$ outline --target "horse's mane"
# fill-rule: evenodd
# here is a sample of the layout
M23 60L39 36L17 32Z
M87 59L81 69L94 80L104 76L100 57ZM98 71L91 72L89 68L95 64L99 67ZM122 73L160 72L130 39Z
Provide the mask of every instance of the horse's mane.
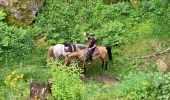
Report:
M71 43L65 42L62 44L65 46L71 46Z
M62 44L66 47L68 47L68 49L71 53L72 51L71 43L65 42Z

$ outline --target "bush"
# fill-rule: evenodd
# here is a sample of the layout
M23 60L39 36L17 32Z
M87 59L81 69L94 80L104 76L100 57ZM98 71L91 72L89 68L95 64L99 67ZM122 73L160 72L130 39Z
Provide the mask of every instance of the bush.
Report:
M29 95L30 85L30 81L32 80L40 83L47 82L50 80L51 76L51 72L49 68L45 67L29 66L25 67L18 67L11 69L8 68L10 67L5 68L1 68L0 71L1 72L0 79L0 90L1 88L0 95L1 95L0 99L4 100L5 99L28 99Z
M154 99L161 100L163 99L168 100L166 99L170 98L170 88L169 90L170 84L170 77L169 79L170 74L165 74L160 72L156 72L154 73L132 73L127 76L123 79L122 83L117 86L115 92L117 98L132 99Z
M1 99L24 99L28 98L29 92L29 81L24 81L23 76L24 78L24 73L16 70L12 70L14 71L8 72L9 73L5 75L3 80L1 81L4 83L1 87L0 85L1 92L0 90ZM1 75L0 77L1 79Z
M18 28L14 26L9 26L2 20L5 18L5 14L1 11L0 12L0 31L1 29L0 36L0 61L2 61L1 66L3 65L8 66L12 66L24 61L24 60L28 59L32 57L31 54L33 55L33 54L35 47L35 43L34 45L35 39L34 41L35 36L37 36L40 32L40 28L35 26L31 27L28 27L28 29ZM39 56L38 54L37 56Z
M113 94L114 90L114 86L106 84L99 83L91 81L89 82L86 84L85 83L86 89L86 90L84 94L83 95L83 100L111 100L115 99L114 92Z
M106 5L100 0L95 1L95 2L90 0L86 1L74 0L68 1L64 1L60 0L56 1L48 0L50 1L47 1L48 6L47 6L42 10L42 14L37 18L37 23L35 24L43 29L48 39L49 44L52 45L66 41L72 42L73 41L84 43L84 41L82 33L86 30L87 33L94 32L94 33L99 45L103 44L108 45L106 44L115 45L113 46L118 45L122 43L124 39L122 35L125 32L123 28L124 27L122 22L120 21L124 18L119 19L118 20L119 16L128 16L132 8L131 8L129 3L128 2L124 2L114 5L109 5L111 6Z
M84 88L85 88L83 83L80 79L81 73L80 75L80 70L75 67L75 65L72 65L68 67L64 66L65 65L58 64L57 66L53 65L51 66L52 68L52 80L51 78L52 84L52 94L53 98L61 100L59 99L69 99L73 100L71 99L77 100L81 99L83 94L82 93L84 92Z

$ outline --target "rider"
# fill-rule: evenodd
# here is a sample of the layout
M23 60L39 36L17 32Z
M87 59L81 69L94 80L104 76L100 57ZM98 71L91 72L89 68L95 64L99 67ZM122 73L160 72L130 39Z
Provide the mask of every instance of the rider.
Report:
M93 33L90 33L89 37L87 38L89 42L89 47L88 45L89 51L87 52L87 56L85 57L87 57L86 61L88 61L88 60L92 61L92 54L94 53L96 46L96 42L93 36ZM84 38L86 38L86 32L84 32Z

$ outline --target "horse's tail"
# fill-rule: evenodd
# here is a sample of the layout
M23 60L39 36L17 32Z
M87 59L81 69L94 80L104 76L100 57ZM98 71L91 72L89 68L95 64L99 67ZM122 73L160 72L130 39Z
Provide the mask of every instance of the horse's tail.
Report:
M48 50L47 61L47 65L50 64L51 57L55 57L54 56L53 50L54 46L51 46Z
M112 61L112 56L111 47L110 46L106 46L107 51L109 58L110 61Z

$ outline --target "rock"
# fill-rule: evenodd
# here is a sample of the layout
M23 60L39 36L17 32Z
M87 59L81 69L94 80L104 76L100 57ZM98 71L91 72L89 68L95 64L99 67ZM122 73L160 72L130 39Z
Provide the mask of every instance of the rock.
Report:
M165 61L168 66L166 70L168 72L170 72L170 54L169 52L166 56Z
M47 83L41 83L35 82L31 82L30 87L30 100L41 100L48 99L46 98L47 94L47 93L51 93L51 84Z
M11 0L0 0L0 8L1 8L5 6L9 5L10 1Z
M18 22L22 23L20 22L27 24L25 25L29 25L32 24L35 19L35 17L39 12L42 7L43 7L44 1L45 0L1 0L0 2L0 6L3 7L8 7L9 11L5 11L8 12L7 17L7 23L12 24L16 24L17 26L21 26L17 24Z
M168 65L168 67L166 69L167 72L170 72L170 65Z
M158 59L156 62L157 65L159 70L162 71L166 71L167 67L168 68L166 63L161 59Z

